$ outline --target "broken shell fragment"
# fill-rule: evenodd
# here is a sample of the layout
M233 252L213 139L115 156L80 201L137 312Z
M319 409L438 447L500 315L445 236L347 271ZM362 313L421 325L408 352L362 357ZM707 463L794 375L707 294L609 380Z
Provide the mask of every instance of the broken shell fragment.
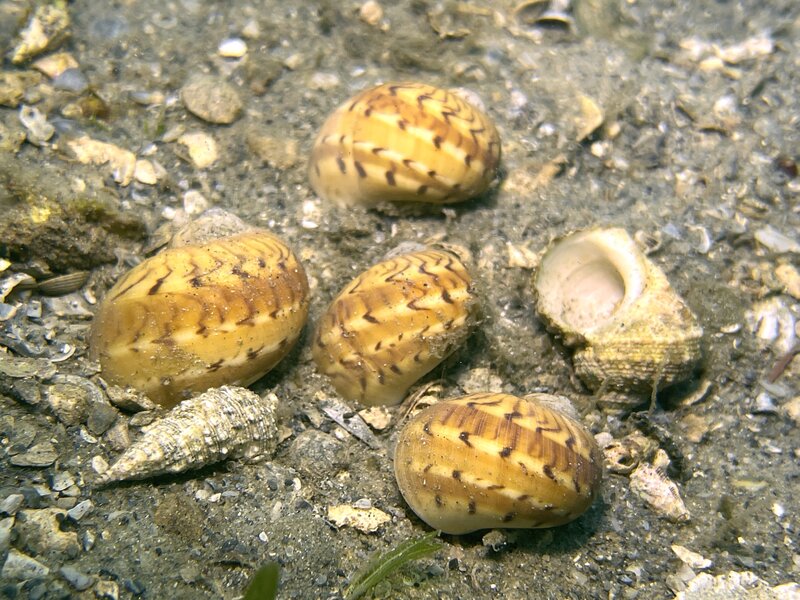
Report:
M468 336L476 320L477 302L470 275L465 266L455 255L443 250L429 249L393 257L380 263L360 275L345 287L321 318L314 340L313 355L319 371L329 376L338 393L347 400L356 400L365 405L390 405L400 403L411 385L431 370L455 350Z
M135 387L160 404L171 406L197 392L225 384L248 385L273 368L290 350L305 324L308 308L308 284L304 269L290 249L281 240L262 230L253 230L212 241L202 246L187 246L167 249L134 267L106 294L97 311L90 341L91 355L100 362L104 378L111 384Z
M642 462L630 475L630 489L646 502L656 513L672 522L684 522L690 520L690 514L681 498L678 486L665 475L660 469Z
M244 388L224 386L210 390L177 406L163 417L144 428L141 436L98 479L98 486L117 481L150 478L158 475L179 473L233 458L254 461L267 457L274 451L278 437L275 414L278 399L273 393L264 398Z
M602 456L594 439L579 422L545 406L540 402L504 394L482 393L440 402L422 411L410 420L400 434L394 456L394 471L401 493L414 512L430 526L451 534L461 534L487 528L539 528L555 526L574 520L590 506L600 487L602 476Z
M363 91L340 106L325 122L314 144L309 165L309 177L312 188L321 197L344 206L359 204L369 206L388 201L446 203L458 202L481 194L487 190L495 176L501 153L500 140L496 128L488 116L456 94L425 84L407 82L385 84Z
M556 331L566 345L577 348L573 357L576 374L592 389L601 391L650 392L689 378L701 360L701 341L703 332L694 315L671 287L664 273L643 255L629 235L621 228L587 230L556 240L544 254L533 282L537 297L536 310L550 328Z

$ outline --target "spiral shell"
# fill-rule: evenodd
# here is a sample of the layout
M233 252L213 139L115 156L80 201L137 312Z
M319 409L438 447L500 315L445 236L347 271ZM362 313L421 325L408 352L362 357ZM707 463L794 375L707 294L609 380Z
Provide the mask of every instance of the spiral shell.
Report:
M217 240L202 246L186 246L164 250L130 270L105 296L96 313L90 343L92 356L100 361L103 375L112 384L133 386L160 404L170 406L196 392L224 384L247 385L268 372L290 349L299 336L308 315L308 284L303 268L289 248L281 241L267 232L254 230Z
M472 286L472 279L464 264L448 251L429 249L398 256L379 263L357 277L342 290L321 319L314 340L313 355L320 372L329 376L334 387L345 399L358 401L367 405L390 405L400 402L411 385L435 367L467 338L476 319L477 299Z
M163 417L145 428L140 436L97 481L98 485L125 480L142 479L164 474L175 474L234 458L253 461L269 456L274 451L278 438L275 414L278 399L273 393L263 398L244 388L223 386L213 389L183 402Z
M455 535L486 528L541 528L559 525L575 519L589 507L598 491L602 477L602 457L594 439L577 421L536 401L504 394L482 393L440 402L420 412L401 430L394 456L394 471L401 493L414 512L431 527Z
M630 236L621 228L587 230L557 240L544 254L534 279L534 287L537 295L536 310L550 328L556 331L566 345L576 347L573 358L576 374L593 390L649 392L688 378L701 360L702 329L693 314L671 287L664 273L643 255Z
M445 203L458 202L485 192L494 178L501 152L499 134L489 117L454 93L421 83L406 82L385 84L363 91L340 106L325 122L314 144L309 165L309 177L312 188L321 197L341 205L360 204L370 206L387 201Z

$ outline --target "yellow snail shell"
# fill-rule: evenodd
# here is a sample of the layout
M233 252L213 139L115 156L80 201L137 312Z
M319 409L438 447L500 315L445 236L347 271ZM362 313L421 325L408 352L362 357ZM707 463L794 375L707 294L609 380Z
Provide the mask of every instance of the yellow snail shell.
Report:
M276 237L262 230L251 231L215 240L201 246L184 246L165 250L134 267L115 284L101 302L96 313L90 341L91 356L100 362L103 376L112 384L133 386L163 406L171 406L197 392L223 385L248 385L272 369L291 348L305 324L308 308L308 285L304 269L290 249Z
M423 410L411 419L400 433L394 456L395 476L402 495L415 513L430 526L449 534L461 534L487 528L541 528L559 525L575 519L590 506L599 489L602 477L602 455L594 439L579 422L533 399L525 399L506 394L480 393L440 402Z
M390 258L370 268L350 282L333 301L321 319L314 340L313 355L319 370L330 377L332 384L342 397L368 405L388 405L400 403L411 385L441 362L467 338L476 320L477 298L473 290L472 279L464 264L451 252L435 249L427 249Z
M369 206L388 201L409 202L454 203L482 194L494 179L501 152L499 134L490 118L456 94L422 83L405 82L384 84L362 91L335 110L323 125L314 144L309 165L310 185L320 197L344 206L359 204Z

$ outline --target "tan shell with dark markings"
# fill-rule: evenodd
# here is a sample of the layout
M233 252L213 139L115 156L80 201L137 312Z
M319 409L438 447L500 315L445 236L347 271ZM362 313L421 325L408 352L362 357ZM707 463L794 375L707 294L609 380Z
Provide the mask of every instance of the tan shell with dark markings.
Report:
M187 246L165 250L136 266L114 285L102 301L96 314L90 344L92 356L100 361L103 375L110 383L134 386L162 405L171 406L196 392L227 384L247 385L268 372L290 349L299 336L308 315L308 284L304 269L289 248L279 239L264 231L254 230L199 246Z
M440 402L422 411L407 424L400 434L394 456L395 475L402 495L416 514L431 527L452 534L461 534L487 528L540 528L560 525L578 517L590 506L599 489L602 477L602 456L592 436L576 421L535 401L504 394L482 393Z
M472 288L472 279L463 263L454 255L446 251L431 249L398 256L379 263L360 275L344 288L321 319L314 340L313 355L320 372L329 376L334 387L345 399L358 401L367 405L389 405L399 403L411 385L435 367L467 338L476 319L477 299Z
M369 206L388 201L446 203L458 202L485 192L494 178L501 154L500 140L496 128L488 116L453 93L425 84L407 82L385 84L363 91L340 106L325 122L314 144L309 165L310 185L319 196L341 205L361 204Z

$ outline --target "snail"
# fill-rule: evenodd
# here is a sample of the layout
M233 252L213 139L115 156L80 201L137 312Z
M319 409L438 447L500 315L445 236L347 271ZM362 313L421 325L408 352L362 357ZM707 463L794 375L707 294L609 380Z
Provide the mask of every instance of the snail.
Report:
M97 485L126 480L141 479L167 474L173 474L195 469L227 459L237 458L252 462L271 456L278 439L275 412L278 400L273 393L264 398L244 388L224 386L209 390L176 406L168 413L145 428L142 434L97 480Z
M100 362L103 375L111 384L133 386L163 406L171 406L197 392L221 385L248 385L273 368L288 352L299 336L307 317L309 300L307 279L303 268L288 246L266 231L253 229L198 245L187 245L167 249L135 266L113 286L102 300L95 315L90 341L90 355Z
M343 206L359 205L372 206L384 202L424 202L440 204L459 202L484 193L494 179L500 158L501 148L499 136L491 119L480 110L455 93L421 83L404 82L384 84L362 91L335 110L324 123L313 146L308 169L310 185L320 197Z
M541 528L559 525L577 518L590 506L600 487L602 476L602 455L594 439L579 422L538 399L517 397L499 393L481 393L439 402L421 411L408 422L399 435L394 457L394 470L399 489L412 510L429 525L446 533L461 534L487 528Z
M313 356L320 372L329 376L334 387L342 397L368 405L390 405L400 403L411 385L436 366L465 341L476 321L478 302L470 275L462 261L449 251L430 248L393 257L373 266L350 282L333 301L320 320L313 342Z

